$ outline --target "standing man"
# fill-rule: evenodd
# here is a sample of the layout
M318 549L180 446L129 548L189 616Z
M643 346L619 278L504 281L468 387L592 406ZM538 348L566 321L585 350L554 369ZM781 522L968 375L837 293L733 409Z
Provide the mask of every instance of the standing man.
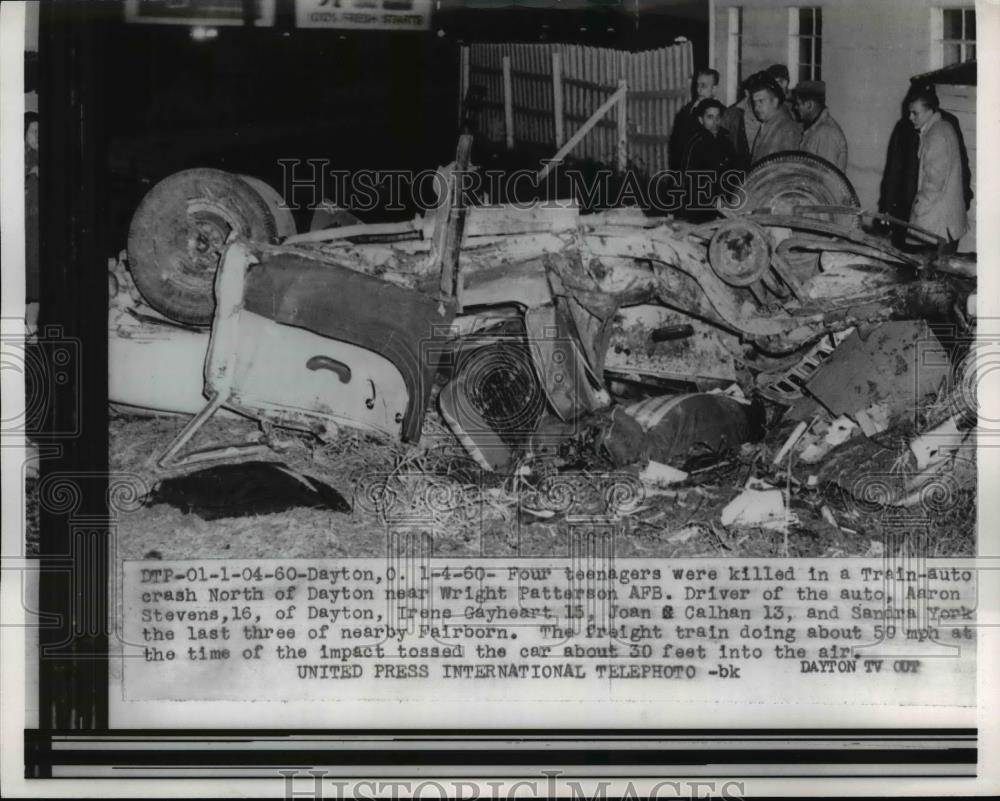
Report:
M686 149L683 165L687 198L686 208L689 219L699 221L714 217L714 203L723 193L722 174L733 168L734 154L729 138L721 127L721 120L726 107L714 97L704 100L695 107L694 112L699 124L698 129L691 138Z
M918 157L919 161L917 189L910 216L910 222L945 239L945 252L953 253L968 227L963 186L962 165L958 138L953 127L940 115L938 98L932 85L915 89L910 97L908 118L919 135Z
M916 194L919 168L919 134L908 118L910 101L922 85L912 84L902 103L902 113L893 130L888 144L886 162L880 189L878 210L901 220L908 221ZM958 139L962 168L963 194L966 211L970 208L973 194L968 153L959 122L954 115L944 110L939 109L942 119L953 127ZM892 243L898 248L905 248L907 229L902 225L890 224ZM937 94L932 85L927 84L922 87Z
M692 86L694 98L682 107L676 116L671 130L668 147L668 165L670 169L680 169L683 157L689 140L693 134L697 132L698 122L693 112L694 107L703 100L715 97L719 79L719 71L712 69L699 69L693 77Z
M767 70L752 74L741 83L739 89L740 99L725 111L722 121L722 128L728 135L734 151L736 168L746 170L750 165L750 147L760 128L760 121L753 115L750 93L750 87L760 83L776 83Z
M790 115L784 103L784 94L776 82L762 79L753 82L749 88L753 114L760 123L760 127L756 134L750 147L751 166L765 157L782 151L799 149L802 135L802 128Z
M826 104L825 85L824 81L801 81L793 92L793 105L799 121L804 127L800 149L829 161L842 171L846 170L847 160L847 143L841 127L830 114Z
M735 156L734 168L745 169L749 166L749 141L747 135L746 123L748 118L753 119L754 124L758 124L749 109L749 96L746 80L739 85L739 100L727 108L722 116L721 127L728 138Z

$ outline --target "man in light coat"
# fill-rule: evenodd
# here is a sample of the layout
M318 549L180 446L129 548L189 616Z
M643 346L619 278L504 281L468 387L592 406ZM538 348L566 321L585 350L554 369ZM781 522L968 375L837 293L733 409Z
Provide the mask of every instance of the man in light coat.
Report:
M886 161L880 188L878 211L889 214L900 220L909 220L917 190L919 170L919 154L920 135L908 118L911 95L923 88L927 88L927 84L915 83L910 86L901 106L901 116L894 127L887 146ZM958 139L962 167L963 193L966 210L968 211L974 196L969 159L959 120L947 110L939 109L942 119L952 126ZM904 225L889 224L893 245L898 248L905 247L908 233Z
M938 98L932 86L913 92L909 104L909 119L919 134L919 166L917 190L910 217L910 223L944 238L946 252L955 252L958 242L967 230L968 226L964 196L961 160L959 142L953 127L940 116Z
M793 91L795 113L801 123L805 126L800 145L800 149L829 161L842 171L846 170L848 150L846 139L840 126L830 114L826 104L825 85L823 81L809 81L800 82Z
M799 149L802 133L801 126L792 118L784 104L783 92L773 80L754 82L749 88L753 114L761 124L750 146L750 157L751 165L765 157L778 152Z

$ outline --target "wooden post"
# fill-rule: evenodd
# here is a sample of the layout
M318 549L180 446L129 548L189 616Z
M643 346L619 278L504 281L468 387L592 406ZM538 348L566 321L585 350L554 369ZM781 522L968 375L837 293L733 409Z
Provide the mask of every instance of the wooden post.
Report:
M511 151L514 147L513 108L511 66L511 60L509 55L504 55L502 64L503 68L503 80L504 102L506 147Z
M619 79L618 84L618 93L620 96L618 101L617 116L617 169L621 174L626 170L628 153L627 144L627 79Z
M451 203L447 214L438 219L439 230L434 233L440 235L440 252L441 263L440 286L442 296L454 298L459 312L462 307L462 279L459 272L459 259L464 229L467 208L464 201L465 177L469 168L473 136L468 134L464 134L459 137L454 169L448 187Z
M467 45L461 47L460 54L460 77L459 92L458 115L458 125L461 129L464 121L465 104L470 86L470 47Z
M625 97L625 86L619 86L618 90L609 97L573 135L542 168L537 175L536 180L542 181L554 165L562 161L565 157L584 137L611 108L616 102Z
M565 141L564 99L562 81L561 53L555 49L552 53L552 72L555 144L557 149L561 147Z

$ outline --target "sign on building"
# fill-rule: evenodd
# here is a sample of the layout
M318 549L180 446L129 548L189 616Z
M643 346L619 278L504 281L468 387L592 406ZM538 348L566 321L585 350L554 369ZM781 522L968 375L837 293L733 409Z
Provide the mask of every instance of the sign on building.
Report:
M425 30L430 28L432 9L431 0L296 0L296 27L305 28L367 29L372 30Z
M244 25L244 0L126 0L125 9L125 22L204 26ZM273 26L275 18L275 0L253 0L254 16L254 24L258 26Z

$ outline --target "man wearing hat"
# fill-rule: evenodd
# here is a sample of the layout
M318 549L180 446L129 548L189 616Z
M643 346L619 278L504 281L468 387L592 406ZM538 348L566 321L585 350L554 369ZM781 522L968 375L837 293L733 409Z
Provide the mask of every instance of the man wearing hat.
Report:
M793 92L793 101L796 115L804 127L800 149L825 159L844 171L847 164L847 143L841 127L830 114L826 105L825 82L816 80L799 81Z

